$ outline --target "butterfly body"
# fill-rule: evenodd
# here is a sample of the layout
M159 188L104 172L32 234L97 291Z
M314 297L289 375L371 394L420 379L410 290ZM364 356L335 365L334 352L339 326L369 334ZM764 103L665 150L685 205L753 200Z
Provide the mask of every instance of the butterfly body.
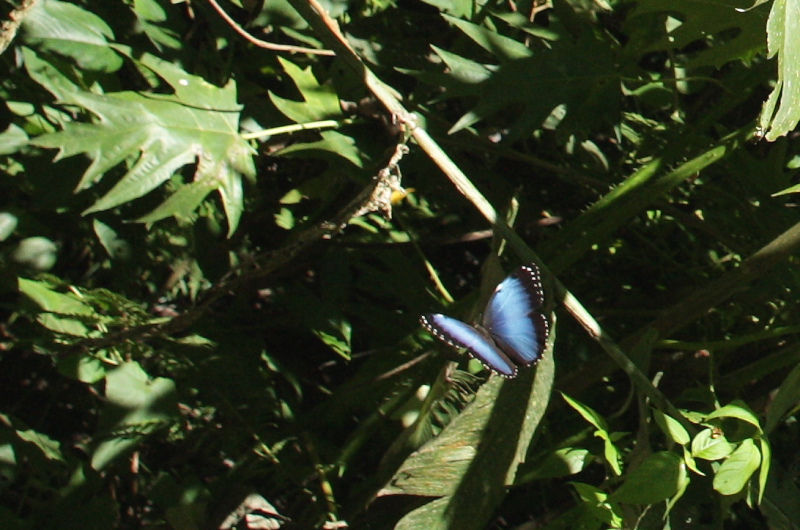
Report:
M442 314L425 314L420 319L423 326L438 339L456 348L463 348L487 368L505 377L515 377L519 366L527 366L540 360L549 330L547 319L536 311L543 303L543 295L540 272L534 263L519 268L498 285L489 300L480 324L470 325Z

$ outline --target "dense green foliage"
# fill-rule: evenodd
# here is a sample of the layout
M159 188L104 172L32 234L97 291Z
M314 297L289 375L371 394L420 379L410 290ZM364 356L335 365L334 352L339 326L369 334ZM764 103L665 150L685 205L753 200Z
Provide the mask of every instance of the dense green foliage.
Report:
M800 437L795 414L800 397L800 331L796 170L800 165L800 37L800 0L555 0L551 3L447 0L348 0L186 1L15 0L3 2L1 108L8 126L0 135L0 528L64 528L511 528L532 520L538 528L800 528ZM418 316L431 310L473 319L504 272L528 260L541 264L552 330L543 362L508 381L445 349L419 327Z

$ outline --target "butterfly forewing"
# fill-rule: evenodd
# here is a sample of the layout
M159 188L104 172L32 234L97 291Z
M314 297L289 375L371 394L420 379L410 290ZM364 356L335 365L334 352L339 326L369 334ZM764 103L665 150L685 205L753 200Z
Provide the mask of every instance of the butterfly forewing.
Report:
M486 368L508 377L514 377L517 372L517 366L497 347L492 343L490 338L472 327L456 319L440 314L429 314L422 316L420 320L423 326L438 339L454 347L466 349L469 354L480 361Z

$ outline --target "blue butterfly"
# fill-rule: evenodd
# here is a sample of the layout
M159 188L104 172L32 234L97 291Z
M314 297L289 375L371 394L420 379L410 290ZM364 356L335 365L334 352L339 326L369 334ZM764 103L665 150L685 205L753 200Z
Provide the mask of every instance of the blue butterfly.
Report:
M480 324L470 325L442 314L425 314L420 319L422 325L438 339L453 347L466 349L471 356L477 359L488 369L508 378L515 377L519 366L526 366L538 361L541 357L549 330L549 323L543 315L534 311L543 304L543 292L539 268L532 263L516 270L497 286L490 298Z

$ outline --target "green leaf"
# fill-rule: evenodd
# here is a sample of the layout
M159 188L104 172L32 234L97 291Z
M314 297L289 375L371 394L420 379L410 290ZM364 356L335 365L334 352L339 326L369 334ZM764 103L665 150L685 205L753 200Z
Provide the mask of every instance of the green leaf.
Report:
M105 364L99 359L88 354L73 354L59 358L57 364L59 372L76 380L84 382L89 384L93 384L103 379L106 374Z
M18 465L18 461L15 449L13 443L14 435L10 429L4 429L0 431L0 481L5 484L12 483L19 474ZM2 513L0 513L0 526L5 522ZM0 416L4 422L8 419L4 416Z
M611 495L609 499L615 502L621 502L633 504L653 504L668 499L676 494L685 487L687 476L686 467L681 457L671 452L659 452L648 457L642 464L627 475L622 486Z
M502 61L509 61L533 57L533 51L522 43L501 35L496 32L460 19L443 14L443 18L461 30L477 44L489 52L495 55Z
M609 495L605 492L593 486L587 484L572 482L571 484L575 489L583 503L582 507L590 513L596 519L606 524L610 528L622 528L623 520L622 513L617 504L609 501Z
M614 442L622 436L622 433L613 433L609 432L607 422L595 411L589 407L574 400L562 392L562 396L569 405L591 424L597 428L595 435L601 438L604 442L604 456L607 462L617 476L622 475L622 470L620 466L620 454Z
M741 492L753 474L759 466L761 462L761 454L752 439L745 439L739 446L722 464L717 471L713 480L713 486L716 491L724 495L732 495Z
M795 407L800 400L800 365L796 365L782 382L770 406L767 410L764 432L771 433L775 427L777 427L783 416Z
M60 450L60 444L56 441L43 434L33 430L17 430L17 434L22 440L35 445L48 460L54 460L64 462L65 460Z
M314 142L300 142L289 146L277 152L276 155L285 156L300 152L309 151L320 151L333 154L333 157L343 157L357 167L363 168L365 156L358 148L353 138L335 131L324 131L320 133L322 140Z
M425 3L436 7L439 11L447 13L456 17L471 18L474 16L477 5L470 0L423 0Z
M448 73L448 77L453 78L461 84L468 85L477 85L488 80L491 76L495 68L470 60L432 45L432 49L442 60L447 67ZM477 90L472 91L477 94Z
M683 449L683 455L684 461L689 469L698 475L705 476L705 473L700 470L697 466L696 460L694 458L690 450L686 446Z
M482 46L499 57L500 63L496 71L480 86L481 96L477 105L461 117L448 132L452 134L502 111L513 110L513 123L508 135L509 140L524 136L544 126L558 130L565 135L574 130L583 133L600 124L618 122L621 95L618 70L610 45L587 32L577 38L561 39L534 53L521 43L514 42L518 47L511 47L504 36L501 44L496 43L497 35L493 41L477 40L486 31L460 21L456 26L465 31Z
M679 484L678 491L670 498L665 511L665 517L668 516L671 511L675 505L678 501L684 494L691 481L690 474L685 472L685 468L683 471L682 479ZM684 449L684 455L686 452Z
M621 460L621 455L618 448L613 442L623 434L621 433L613 433L610 437L606 431L598 431L594 434L604 440L604 456L606 461L617 476L622 475L622 469L620 464ZM614 434L618 434L619 436L614 436Z
M637 57L659 50L680 51L674 54L683 66L696 68L703 66L721 67L730 61L749 60L764 49L764 36L766 20L766 7L746 11L742 9L749 3L743 0L714 0L702 2L693 0L649 0L645 2L637 2L636 7L627 18L626 27L630 33L630 39L626 45L627 52ZM684 51L690 44L694 44L697 51ZM701 41L705 46L696 46Z
M687 444L691 441L691 437L684 427L675 419L662 413L662 412L654 408L653 413L656 422L667 437L673 442L683 446Z
M29 52L24 54L30 75L57 96L62 103L77 105L88 110L98 118L94 123L65 123L61 132L43 135L32 140L35 145L59 149L58 159L86 152L93 160L76 189L83 190L96 184L113 168L126 161L136 161L114 187L84 213L89 213L109 209L141 197L163 184L182 166L196 163L193 186L207 193L216 190L220 195L228 219L229 237L237 227L243 206L241 177L254 177L253 150L238 133L238 125L240 106L236 101L236 87L232 80L221 89L149 54L142 55L139 59L141 65L150 69L170 85L175 92L168 95L138 92L121 92L102 95L86 92L71 84L50 65ZM194 191L185 193L144 218L149 221L162 218L167 215L190 215L197 204L197 195Z
M552 453L548 454L546 458L537 466L519 478L516 483L519 484L546 478L558 478L576 474L584 470L593 461L593 456L588 450L580 448L569 447L559 449Z
M290 61L279 58L281 64L301 94L303 101L295 101L283 98L270 91L269 97L277 109L292 121L300 124L330 119L339 120L344 118L337 94L331 85L320 85L310 67L302 69ZM319 132L323 140L311 142L299 142L281 150L277 154L283 156L302 151L320 151L333 154L336 158L343 157L358 167L363 167L365 156L358 148L352 138L339 132L330 130Z
M55 264L57 260L57 246L50 240L44 237L27 237L18 243L11 255L12 259L16 262L26 266L36 271L46 271L52 268Z
M561 393L562 398L588 422L594 426L597 430L608 432L608 425L604 418L591 408L571 398L562 392Z
M7 129L0 134L0 155L6 155L15 153L19 151L28 144L29 140L28 135L22 128L14 124L10 124Z
M719 418L735 418L750 424L754 426L761 433L761 428L760 423L756 415L751 411L742 403L739 404L730 404L720 408L707 415L705 420L709 420Z
M208 194L214 191L215 187L215 183L208 179L204 179L187 184L182 186L159 206L149 213L135 220L142 223L152 223L168 217L173 216L180 218L186 218L199 207Z
M444 429L442 433L409 457L396 472L394 478L382 491L381 495L405 494L427 496L444 496L434 504L430 503L406 516L416 524L415 528L439 529L450 528L483 528L510 484L514 482L517 467L524 458L536 427L544 414L551 388L554 367L552 356L545 356L534 372L521 373L513 382L494 377L481 387L474 401Z
M796 82L800 74L800 41L797 37L800 32L800 0L775 0L772 5L767 24L768 58L778 57L778 81L763 108L759 121L759 127L767 140L773 141L793 130L800 120L800 83Z
M761 463L758 486L758 503L761 504L767 485L772 458L771 459L772 453L771 446L766 437L759 437L758 440L761 452Z
M320 85L310 67L302 69L290 61L279 57L279 61L302 95L303 101L299 102L282 98L269 91L270 98L280 112L296 123L301 123L331 119L340 119L344 117L336 91L329 85Z
M129 243L123 239L119 238L116 232L112 228L98 220L94 218L93 226L94 231L102 245L108 253L111 258L124 261L131 257L131 248Z
M106 379L106 404L102 412L99 430L106 433L106 438L97 445L91 456L92 467L97 470L103 470L116 459L132 450L145 438L154 432L167 426L180 418L175 384L172 380L164 378L151 379L137 362L127 362L108 372Z
M18 224L18 217L15 215L8 212L0 212L0 242L2 242L9 238L14 232Z
M351 356L351 336L352 328L349 322L343 319L338 320L328 320L326 328L312 330L313 334L339 355L348 360Z
M26 295L36 303L45 311L66 315L76 315L93 316L96 312L90 305L77 298L73 293L67 294L63 294L53 290L48 283L20 278L18 278L18 285L20 292Z
M693 457L709 460L718 460L727 457L734 450L734 445L728 442L724 435L715 433L714 429L706 429L696 435L692 442L691 448Z
M109 41L114 39L114 35L110 27L98 16L74 4L54 0L38 1L24 19L22 27L25 41L49 52L68 57L73 60L83 69L107 72L117 71L123 65L123 60L109 45Z
M555 41L561 38L559 34L539 24L534 23L520 12L516 11L510 12L493 12L492 16L504 22L514 28L520 29L529 34L546 41Z
M164 5L155 0L134 0L133 5L135 14L142 29L154 44L160 49L164 47L177 50L181 48L181 35L178 30L183 28L183 21L173 3Z
M336 353L346 359L351 359L351 336L352 326L343 313L342 308L333 302L319 298L316 294L303 286L299 286L285 298L285 308L294 315L298 322L302 322L304 328L309 330Z
M394 530L416 530L422 528L433 530L447 528L444 523L446 519L446 511L448 506L449 498L445 497L443 498L435 499L427 503L420 507L405 514L397 524ZM432 524L432 521L441 521L441 524Z
M69 318L64 318L52 313L43 313L37 316L37 320L42 326L55 332L80 337L87 337L89 333L88 328L80 321Z

